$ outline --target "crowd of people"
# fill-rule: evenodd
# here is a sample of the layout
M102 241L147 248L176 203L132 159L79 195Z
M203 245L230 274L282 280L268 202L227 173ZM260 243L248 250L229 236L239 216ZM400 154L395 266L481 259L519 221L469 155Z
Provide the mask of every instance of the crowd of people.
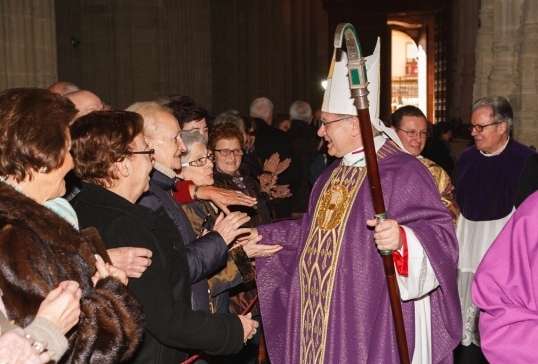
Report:
M274 114L272 101L263 96L252 101L248 116L231 109L213 116L188 96L163 96L116 111L93 93L68 82L58 82L48 89L18 88L0 91L0 363L282 363L397 363L399 359L390 300L379 251L393 254L410 363L449 363L512 362L514 349L520 356L517 362L533 362L537 355L519 348L531 344L538 335L534 272L535 224L538 183L538 153L512 139L513 111L507 99L497 96L485 97L474 103L469 129L475 143L456 158L450 146L453 129L448 123L439 123L428 146L432 127L419 107L404 106L394 112L386 126L377 115L378 93L367 95L386 218L375 218L363 130L348 85L346 52L335 51L323 104L316 113L306 101L296 100L284 114ZM365 61L369 80L379 79L379 48Z

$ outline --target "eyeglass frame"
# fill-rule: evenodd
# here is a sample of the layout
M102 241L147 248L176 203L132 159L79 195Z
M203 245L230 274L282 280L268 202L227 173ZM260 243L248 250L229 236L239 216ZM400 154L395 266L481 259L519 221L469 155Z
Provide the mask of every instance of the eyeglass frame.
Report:
M197 167L201 167L206 165L208 161L209 161L213 162L215 158L215 154L214 153L210 153L208 152L205 156L189 162L185 162L181 164L182 167L186 167L190 166ZM199 164L200 161L206 159L204 160L206 161L201 164Z
M124 152L124 154L133 155L141 154L142 155L150 155L150 156L155 154L155 150L153 149L148 149L150 150L142 151L128 151Z
M422 139L422 138L426 139L431 134L427 131L417 131L415 130L407 131L398 127L395 127L396 129L401 131L407 134L408 137L414 138L418 136ZM410 134L411 132L411 136Z
M342 118L330 121L326 121L320 117L319 120L322 126L324 126L326 128L330 125L337 122L344 120L345 120L351 117L349 115Z
M492 123L484 125L476 124L471 124L473 123L467 124L467 128L472 132L473 129L480 133L481 132L487 127L493 125L499 124L505 122L506 122L506 120L502 120L500 121L492 122Z
M241 156L244 154L244 150L240 148L235 149L231 149L225 148L223 149L213 149L214 152L219 152L220 155L225 158L229 157L231 155L237 156ZM226 151L228 151L224 153L227 155L225 155L221 152ZM239 151L237 155L235 151Z

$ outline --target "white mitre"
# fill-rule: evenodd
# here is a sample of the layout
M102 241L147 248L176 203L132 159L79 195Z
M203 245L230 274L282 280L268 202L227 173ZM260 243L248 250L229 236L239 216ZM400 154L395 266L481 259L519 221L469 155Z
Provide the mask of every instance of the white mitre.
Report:
M347 115L357 115L357 110L354 104L354 99L351 94L350 86L348 78L348 70L347 66L348 62L347 53L341 49L340 53L341 57L336 61L337 49L335 47L327 81L327 87L325 91L321 111L329 113ZM372 55L365 57L368 83L368 97L370 117L372 124L376 129L382 133L385 138L390 138L404 151L406 151L396 133L393 129L386 127L379 117L380 79L380 41L378 37L376 46Z

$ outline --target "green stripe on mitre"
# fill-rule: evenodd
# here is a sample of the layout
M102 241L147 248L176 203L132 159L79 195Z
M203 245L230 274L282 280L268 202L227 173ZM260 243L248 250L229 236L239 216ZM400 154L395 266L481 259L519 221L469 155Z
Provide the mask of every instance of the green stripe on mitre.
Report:
M355 29L352 24L349 24L349 23L344 27L343 32L344 33L348 30L352 31L354 36L354 38L357 44L358 56L361 57L362 57L363 53L361 44L359 40L359 38Z
M359 85L361 84L360 79L360 74L358 69L356 68L352 68L354 69L350 69L349 74L352 85Z

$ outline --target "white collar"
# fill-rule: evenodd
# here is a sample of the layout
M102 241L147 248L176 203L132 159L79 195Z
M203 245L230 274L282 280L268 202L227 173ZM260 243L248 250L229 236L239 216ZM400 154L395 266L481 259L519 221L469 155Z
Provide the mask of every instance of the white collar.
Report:
M481 149L480 152L483 156L490 157L498 155L505 149L507 145L510 140L510 139L509 135L506 143L497 150L492 153L483 152Z
M364 155L364 149L365 148L361 147L356 150L345 155L342 161L345 166L365 167L366 163ZM379 136L374 137L374 143L376 152L382 147L387 140L383 136L379 135Z

